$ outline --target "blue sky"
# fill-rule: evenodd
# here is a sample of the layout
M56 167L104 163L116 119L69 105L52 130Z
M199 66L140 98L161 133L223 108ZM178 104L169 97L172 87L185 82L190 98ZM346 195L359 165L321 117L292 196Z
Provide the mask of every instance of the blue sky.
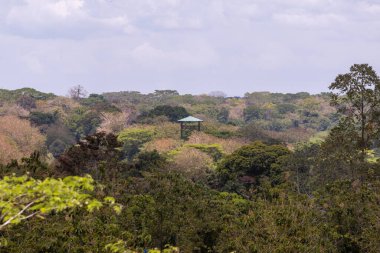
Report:
M107 91L136 90L146 93L158 89L176 89L181 93L206 93L220 89L230 95L242 95L246 92L259 91L288 92L306 91L314 93L326 90L337 74L346 72L353 63L368 63L380 72L380 0L144 0L0 0L0 88L12 89L27 86L64 95L71 86L80 84L90 92L99 93Z

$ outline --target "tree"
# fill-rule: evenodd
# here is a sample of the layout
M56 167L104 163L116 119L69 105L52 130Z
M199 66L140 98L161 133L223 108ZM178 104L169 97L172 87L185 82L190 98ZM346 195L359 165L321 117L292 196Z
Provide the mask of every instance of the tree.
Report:
M101 119L99 115L96 111L90 110L84 107L79 107L74 110L69 116L66 122L67 127L74 133L77 141L81 138L91 135L95 133L97 128L100 124L101 123Z
M81 100L81 104L83 105L99 112L101 111L110 112L119 112L120 110L105 99L103 95L95 94L90 94L89 97L85 98Z
M244 118L245 122L249 122L253 120L263 119L264 117L264 110L257 106L253 105L244 109Z
M4 116L0 118L0 147L4 147L4 149L1 149L0 156L0 163L6 163L10 161L10 159L20 159L25 156L28 156L36 150L41 150L43 146L45 138L40 133L38 129L31 126L29 121L20 119L14 116ZM13 150L11 154L7 155L7 151Z
M279 183L278 177L281 171L279 167L279 163L282 157L285 157L291 153L285 146L279 145L267 145L258 141L248 145L244 146L224 158L219 165L217 169L221 179L221 184L230 188L229 190L237 190L242 184L248 186L260 184L260 180L264 177L270 177L273 183Z
M80 85L76 85L76 86L71 87L68 92L69 97L75 100L79 100L86 97L88 93L84 88L84 87Z
M222 107L217 115L217 120L222 123L227 123L229 119L229 110L227 108L223 107L223 109Z
M102 207L102 202L91 197L88 193L94 190L93 180L90 176L82 177L73 176L62 179L47 178L43 180L36 180L27 176L16 177L14 176L5 176L0 182L0 231L13 224L16 224L36 216L44 216L54 211L58 212L70 208L85 206L89 212ZM113 204L115 199L108 197L104 200ZM120 206L115 209L120 211Z
M17 101L17 105L18 105L27 110L32 110L30 109L36 108L36 104L35 100L32 96L25 94L23 94L23 95L19 97Z
M119 142L123 143L123 147L122 149L123 155L124 157L129 159L130 160L138 153L143 145L144 144L152 140L154 135L155 134L153 130L149 129L129 128L127 128L120 133L117 138Z
M283 103L285 104L278 104L277 106L277 110L280 114L293 113L296 111L297 107L296 105L288 103Z
M189 116L189 114L185 108L180 106L160 105L149 111L145 113L144 113L140 116L140 120L142 119L151 118L159 116L166 116L170 121L175 122L178 120L187 116Z
M56 111L53 113L47 113L36 111L30 113L29 119L32 124L36 126L46 125L50 125L54 123L55 123L58 118L58 111Z
M371 140L379 133L379 122L378 118L379 114L380 94L380 79L372 67L367 64L356 64L351 67L349 73L338 75L333 83L328 88L334 92L332 95L332 103L339 106L338 108L340 112L344 113L346 117L354 120L357 125L358 132L360 133L360 140L358 144L358 148L361 149L363 157L365 151L370 145Z
M111 133L108 134L101 132L90 136L88 136L78 142L77 145L72 146L63 153L58 159L60 172L71 175L76 175L91 174L96 179L103 179L108 171L103 171L103 163L110 164L115 161L118 161L121 155L119 149L121 145L118 141L116 136Z
M49 127L46 131L46 142L45 142L49 152L53 154L54 157L57 157L63 153L67 148L76 143L76 139L73 133L66 126L59 122L57 122Z

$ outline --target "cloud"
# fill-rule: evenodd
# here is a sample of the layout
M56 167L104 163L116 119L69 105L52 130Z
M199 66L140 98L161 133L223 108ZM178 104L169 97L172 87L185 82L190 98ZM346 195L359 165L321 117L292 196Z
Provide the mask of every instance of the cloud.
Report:
M113 33L129 33L134 31L134 27L130 23L126 16L97 17L91 16L86 8L86 2L83 0L27 0L19 5L15 5L11 7L5 19L5 28L7 32L17 35L26 37L43 38L82 38L94 34L103 35L101 34L109 35Z
M38 88L51 85L64 94L69 86L79 83L91 91L124 90L134 90L150 91L160 87L171 88L193 93L206 92L210 90L225 90L231 94L239 95L249 90L300 91L324 91L336 74L346 70L352 63L367 62L380 69L380 52L378 48L380 41L380 6L377 0L185 0L1 0L0 7L0 68L4 70L0 78L0 83L13 87L17 84L34 85Z

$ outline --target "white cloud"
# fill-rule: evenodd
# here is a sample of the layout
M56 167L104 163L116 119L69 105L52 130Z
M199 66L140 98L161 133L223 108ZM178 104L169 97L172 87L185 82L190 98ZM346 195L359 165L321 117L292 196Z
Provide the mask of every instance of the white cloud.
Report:
M293 90L326 90L326 86L337 73L357 62L367 62L380 68L380 53L378 49L380 41L380 4L377 0L162 0L0 0L0 67L4 70L0 78L0 83L18 84L22 83L48 85L58 82L70 86L79 82L90 90L133 89L148 91L160 87L173 88L190 92L207 92L208 87L214 90L226 90L233 94L240 94L252 89L283 90L294 85ZM250 86L246 84L261 84L266 87ZM312 88L304 84L314 81ZM66 91L67 87L53 86Z
M96 34L128 33L132 33L135 29L131 24L126 16L97 17L91 16L86 8L86 2L83 0L26 0L23 4L13 6L6 17L5 22L7 31L13 34L27 37L42 38L56 37L69 38L82 38L92 34Z
M16 23L26 23L30 22L37 25L46 22L50 20L61 20L66 19L73 16L82 16L86 14L83 11L84 0L62 0L58 1L40 0L26 0L23 4L19 5L13 6L7 16L7 24Z

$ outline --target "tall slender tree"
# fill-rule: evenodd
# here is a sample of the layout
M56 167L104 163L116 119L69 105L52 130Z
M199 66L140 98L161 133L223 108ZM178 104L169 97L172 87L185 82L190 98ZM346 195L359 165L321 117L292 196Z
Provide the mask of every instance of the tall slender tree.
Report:
M364 156L365 151L370 145L372 140L379 134L379 130L378 126L380 122L379 118L380 98L380 78L372 67L367 64L356 64L351 67L349 73L338 75L333 83L329 87L332 92L332 104L336 105L339 111L344 114L347 118L354 120L357 130L359 133L358 147Z

